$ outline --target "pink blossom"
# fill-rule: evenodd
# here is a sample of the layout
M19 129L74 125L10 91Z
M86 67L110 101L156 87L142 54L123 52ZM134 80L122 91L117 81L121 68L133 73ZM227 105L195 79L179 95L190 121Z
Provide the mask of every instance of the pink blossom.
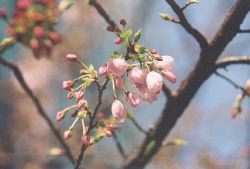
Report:
M246 83L246 87L245 87L248 94L249 96L250 94L250 78Z
M129 72L128 77L131 82L137 87L144 86L146 85L146 79L148 71L146 69L137 67L133 67Z
M140 96L143 100L148 102L151 103L157 99L158 98L158 94L152 93L145 87L141 87L140 89L139 87L140 95Z
M67 96L68 99L72 99L74 95L73 92L69 92Z
M80 109L85 108L86 104L85 100L83 99L81 100L77 103L77 108Z
M173 66L174 58L170 56L162 56L162 61L158 61L157 64L157 65L160 69L164 71L168 71L172 72L173 70Z
M67 54L66 57L66 59L72 62L73 62L77 61L77 57L78 59L77 55L73 54Z
M80 90L81 91L76 92L76 99L79 100L83 99L84 95L84 92Z
M114 42L116 42L114 43L118 45L122 43L122 41L121 37L116 37Z
M40 47L39 42L37 39L33 38L32 38L29 43L29 46L33 49L38 49Z
M74 83L74 81L70 81L72 80L68 81L64 81L63 83L63 87L65 90L69 90L73 87Z
M30 0L18 0L17 4L17 8L20 9L25 10L23 9L27 9L30 5L31 4Z
M158 93L160 92L162 88L163 82L162 76L158 73L154 71L151 71L151 72L147 74L147 76L146 81L148 90L152 93Z
M34 26L33 32L35 36L35 37L40 38L42 38L44 35L44 31L42 27L38 26L36 26L35 28Z
M125 60L122 58L113 58L115 59L110 59L108 62L107 66L108 68L108 72L111 73L116 76L120 76L125 73L127 69L127 65Z
M162 56L161 56L158 54L154 54L154 56L158 61L162 61L163 60Z
M120 24L124 26L125 26L127 22L126 21L124 18L120 20Z
M161 71L165 78L171 82L174 83L176 83L176 77L172 72L168 71L164 72L166 71Z
M112 105L111 109L113 117L119 122L124 122L124 121L127 116L127 111L126 111L124 106L122 102L117 99L112 103Z
M0 8L0 17L7 17L7 9L5 8Z
M82 144L86 146L87 147L91 145L90 137L86 135L85 135L83 136L82 136L81 140Z
M64 119L65 115L65 112L58 112L56 116L56 121L60 121Z
M67 140L72 137L72 131L70 130L66 130L64 133L64 139Z
M108 75L107 74L107 65L106 64L102 66L98 69L100 70L98 71L100 76Z
M119 77L115 77L114 83L115 81L115 86L117 89L121 89L123 86L123 80L121 76L117 76Z
M128 93L127 98L127 100L131 106L136 107L138 106L140 102L139 97L138 99L134 93Z

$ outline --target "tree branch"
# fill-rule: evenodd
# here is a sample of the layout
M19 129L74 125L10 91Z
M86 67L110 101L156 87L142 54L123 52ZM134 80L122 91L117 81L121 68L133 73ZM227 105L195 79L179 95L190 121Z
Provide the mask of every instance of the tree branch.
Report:
M4 59L0 56L0 63L5 66L12 70L14 74L16 79L20 85L33 102L39 114L47 123L52 132L55 136L61 145L64 149L65 150L65 154L71 162L73 165L74 163L74 159L72 154L68 146L64 141L65 140L61 137L60 133L55 127L42 106L40 102L28 85L25 80L22 74L22 73L16 64L10 62Z
M224 68L230 65L241 64L250 64L250 56L230 56L232 57L228 57L221 59L217 60L216 63L216 69L220 68Z
M238 32L241 33L250 33L250 29L244 29L246 30L242 29Z
M187 20L183 12L183 9L173 0L165 0L171 7L178 17L179 17L180 23L186 31L194 37L199 44L202 50L204 47L204 49L207 48L208 44L207 40L201 32L200 32L196 29L192 27L192 26Z
M127 156L125 153L124 149L121 144L115 132L112 134L112 135L117 147L119 152L123 158L124 160L128 157Z
M131 169L144 168L146 164L150 161L160 148L164 139L168 135L179 119L184 112L187 107L198 90L201 86L214 72L216 67L215 62L224 49L227 45L233 38L238 32L240 24L242 23L248 12L250 8L250 0L238 0L225 19L222 25L210 44L205 48L201 46L202 49L200 55L200 59L197 64L195 68L181 84L177 94L172 94L169 98L163 110L162 115L158 119L155 125L155 129L150 137L145 138L141 147L138 153L135 158L130 161L125 167L125 169ZM184 17L184 24L185 22L185 18L179 7L173 0L166 0L171 6L180 18L181 21ZM148 151L148 145L151 145L151 149ZM197 36L197 32L193 31L195 32L195 36ZM198 37L200 37L199 32Z

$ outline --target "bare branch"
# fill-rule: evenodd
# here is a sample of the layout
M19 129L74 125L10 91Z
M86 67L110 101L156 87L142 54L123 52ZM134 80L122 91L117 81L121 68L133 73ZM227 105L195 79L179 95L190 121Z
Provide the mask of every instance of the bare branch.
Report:
M217 70L219 68L225 68L226 66L238 64L250 64L250 56L230 56L232 57L228 57L221 59L217 60L216 62L216 66Z
M118 138L115 132L112 134L112 135L117 147L119 152L123 158L124 160L128 157L127 156L125 153L124 149L121 144L121 143Z
M190 1L188 2L182 7L181 8L182 12L184 10L189 6L193 4L198 4L198 2L194 2Z
M232 85L237 89L240 89L243 93L247 93L246 89L243 87L237 84L232 80L224 75L216 71L215 74L219 77L225 80Z
M134 125L138 130L146 135L150 134L149 133L141 127L139 123L131 116L128 116L128 117Z
M179 7L179 5L173 0L165 0L171 7L177 15L179 17L180 23L188 33L192 35L196 40L199 44L202 49L205 48L207 48L208 44L207 40L202 33L197 30L198 29L193 28L189 22L187 20L185 16L181 7Z
M250 29L247 29L243 30L245 29L241 30L240 29L239 33L250 33Z
M65 142L63 138L61 137L60 133L55 127L42 106L39 100L34 94L26 82L20 70L17 65L6 60L1 57L0 58L0 63L5 66L12 70L15 76L15 77L20 85L33 102L39 114L47 123L52 132L55 136L61 145L64 149L65 150L65 154L71 162L73 165L74 163L74 159L72 154L68 146Z

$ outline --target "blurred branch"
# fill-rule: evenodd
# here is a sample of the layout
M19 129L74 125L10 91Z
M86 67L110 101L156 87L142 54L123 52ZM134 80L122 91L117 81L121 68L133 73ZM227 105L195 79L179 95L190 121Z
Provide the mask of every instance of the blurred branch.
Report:
M240 29L239 33L250 33L250 29L247 29L243 30L245 29L241 30Z
M194 1L189 1L182 7L181 8L182 12L184 10L189 6L193 4L198 4L198 2Z
M128 117L134 125L138 130L146 135L150 134L149 133L141 127L139 123L131 116L128 116Z
M12 70L15 76L15 77L20 85L33 102L38 112L43 118L47 123L49 127L57 139L64 149L65 150L65 154L71 162L73 165L74 163L74 159L72 154L68 146L64 141L65 140L61 137L60 133L55 127L52 122L47 115L47 114L42 106L40 102L28 85L25 80L22 74L22 73L16 64L10 62L4 59L0 56L0 64L1 64L7 67Z
M203 49L204 49L208 47L208 43L206 38L205 38L203 34L196 29L192 27L192 26L187 20L183 12L183 9L173 0L165 0L171 7L178 17L179 17L180 23L186 31L194 37L199 44L202 50Z
M127 157L127 155L126 155L123 147L122 146L120 141L117 136L115 132L112 134L112 135L117 147L119 152L123 158L125 160Z
M170 5L179 17L182 24L187 31L195 37L200 44L201 48L200 59L193 70L182 83L177 93L170 96L163 110L161 115L155 124L155 128L150 136L146 136L139 151L133 159L126 164L125 169L131 169L144 168L147 163L151 160L153 156L157 153L166 137L170 132L173 128L178 120L182 115L201 86L214 72L216 68L215 63L217 59L223 51L229 42L235 37L238 32L240 24L242 23L250 9L250 0L238 0L228 14L220 28L212 40L208 45L206 39L196 30L188 23L182 11L175 1L171 0L166 0Z
M224 75L216 71L215 74L219 77L225 80L232 85L237 89L240 89L243 93L247 93L246 89L243 87L237 84L232 80Z
M225 68L227 66L234 64L250 64L250 56L230 56L232 57L228 57L221 59L217 60L216 62L216 66L217 70L219 68Z
M94 110L94 112L92 116L90 118L89 127L87 131L86 135L89 135L92 129L95 127L94 122L96 115L102 103L102 99L103 93L106 88L107 85L109 81L109 79L106 79L102 85L98 84L100 83L96 81L98 92L98 102ZM80 166L82 159L83 161L83 157L85 150L88 148L83 144L82 146L79 154L75 164L75 169L78 169Z

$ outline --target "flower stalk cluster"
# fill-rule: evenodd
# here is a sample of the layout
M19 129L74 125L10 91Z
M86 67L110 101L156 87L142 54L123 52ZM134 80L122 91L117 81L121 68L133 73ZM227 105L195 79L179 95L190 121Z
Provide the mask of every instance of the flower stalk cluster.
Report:
M124 18L120 22L122 29L117 26L113 27L111 25L107 27L107 30L111 32L115 32L117 36L114 43L118 45L124 44L128 51L127 51L125 55L116 50L112 54L105 64L101 66L97 70L91 65L85 65L75 54L68 54L66 57L68 61L74 62L80 64L83 68L80 72L80 76L75 79L66 81L63 82L63 88L68 91L68 99L74 99L76 103L57 113L56 120L61 121L68 112L72 112L71 117L74 118L72 125L65 131L64 136L66 140L72 137L72 132L75 125L78 121L81 121L82 127L82 144L89 146L99 141L106 136L108 137L112 136L112 134L118 127L120 123L124 122L128 114L128 105L134 107L138 107L141 101L141 100L150 103L154 102L158 97L163 86L163 81L165 79L172 83L176 83L176 77L173 71L173 66L174 58L170 56L160 56L157 51L153 49L149 49L138 43L141 35L141 30L137 31L132 37L133 33L131 29L126 27L127 22ZM91 112L85 93L89 86L95 83L97 84L99 93L100 91L100 83L101 79L105 79L111 81L112 89L113 102L111 106L110 118L101 117L94 119L96 114ZM126 100L122 100L122 96L118 95L118 90L125 95ZM96 120L96 125L92 126L91 121ZM130 84L128 88L125 84L128 80ZM95 128L95 132L91 132L89 131Z

